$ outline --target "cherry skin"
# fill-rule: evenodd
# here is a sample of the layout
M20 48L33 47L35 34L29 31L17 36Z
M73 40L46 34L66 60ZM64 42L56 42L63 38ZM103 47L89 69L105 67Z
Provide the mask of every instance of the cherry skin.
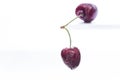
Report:
M76 47L72 47L74 48L66 48L62 49L61 54L61 58L62 56L63 61L70 69L74 69L79 65L81 58L80 52L78 48Z
M78 5L75 10L75 14L86 23L89 23L95 19L97 15L98 10L97 9L96 5L88 3L83 3L79 5Z

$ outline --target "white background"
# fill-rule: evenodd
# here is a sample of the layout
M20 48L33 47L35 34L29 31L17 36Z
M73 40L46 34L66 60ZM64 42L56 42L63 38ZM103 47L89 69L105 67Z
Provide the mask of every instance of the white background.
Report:
M89 80L120 80L120 41L119 37L120 31L120 12L119 8L120 6L118 0L103 0L105 1L99 0L0 0L0 80ZM58 28L71 19L75 17L75 9L79 3L87 2L96 4L98 8L98 15L96 19L90 24L83 24L82 20L78 19L71 24L69 26L72 38L72 45L79 48L82 56L80 65L74 70L70 70L63 62L61 58L60 53L63 48L68 47L69 43L68 36L65 31Z

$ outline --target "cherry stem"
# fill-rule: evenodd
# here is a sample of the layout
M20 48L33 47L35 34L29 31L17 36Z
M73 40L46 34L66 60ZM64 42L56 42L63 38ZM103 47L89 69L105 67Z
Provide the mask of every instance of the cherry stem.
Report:
M61 29L65 29L67 31L69 38L70 43L69 47L71 48L72 42L71 36L69 30L67 28L63 27L61 27Z
M63 26L61 26L61 28L65 28L67 26L72 22L78 18L80 16L78 16L76 17L68 22L68 23Z
M70 43L69 47L71 48L72 42L71 36L69 30L67 28L63 28L67 31L69 38Z
M84 15L82 15L82 14L78 16L71 20L66 24L65 25L60 27L61 29L65 29L67 31L69 38L70 43L70 47L71 49L72 41L71 36L69 30L65 27L67 26L72 22L78 18Z

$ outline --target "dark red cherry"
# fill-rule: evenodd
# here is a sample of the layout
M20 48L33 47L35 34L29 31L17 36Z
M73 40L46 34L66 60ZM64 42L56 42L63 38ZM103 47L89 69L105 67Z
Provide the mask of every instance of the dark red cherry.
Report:
M79 65L81 58L80 52L78 48L76 47L72 48L64 48L61 52L61 56L64 62L69 68L74 69Z
M79 18L83 20L85 23L89 23L95 19L97 15L98 10L97 9L96 5L88 3L83 3L79 5L78 5L75 11L75 13L78 17L79 15Z

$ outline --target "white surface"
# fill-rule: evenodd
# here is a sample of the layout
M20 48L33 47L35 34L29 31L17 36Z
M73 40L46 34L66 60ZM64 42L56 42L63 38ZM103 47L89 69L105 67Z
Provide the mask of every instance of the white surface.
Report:
M40 0L1 0L0 3L0 80L57 80L94 80L120 80L120 75L119 77L120 71L120 41L119 37L120 31L120 16L118 15L120 12L117 8L119 7L119 2L116 0L116 2L111 0L107 0L103 1L99 0L84 0L85 2L89 2L93 3L97 5L99 9L98 15L95 21L90 24L83 24L81 20L78 19L69 26L72 37L73 42L73 46L77 46L80 49L82 57L80 65L75 70L71 70L66 66L64 64L61 59L60 52L63 48L68 47L69 43L68 42L68 37L67 33L59 28L63 24L71 19L75 16L74 10L79 3L84 2L81 0L72 1L68 0Z

